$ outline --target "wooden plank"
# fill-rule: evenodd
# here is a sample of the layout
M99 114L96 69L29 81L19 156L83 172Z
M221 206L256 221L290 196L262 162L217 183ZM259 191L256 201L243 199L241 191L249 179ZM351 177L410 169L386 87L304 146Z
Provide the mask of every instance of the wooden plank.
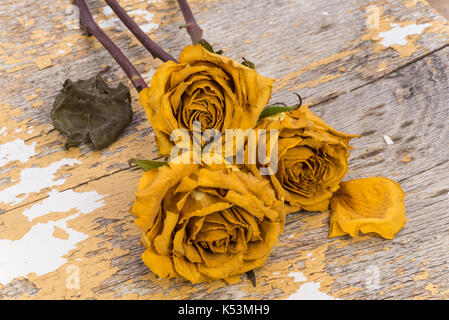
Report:
M348 178L378 175L390 177L400 182L407 194L407 226L392 242L366 235L354 240L346 238L327 239L328 214L301 213L290 216L285 232L265 267L257 271L258 286L254 289L248 281L229 286L222 282L194 286L181 280L172 281L156 279L140 261L139 233L127 211L141 172L127 168L126 160L134 156L154 157L154 141L148 124L134 97L135 120L122 139L103 152L92 152L88 147L68 152L62 149L61 137L51 129L49 114L53 98L65 78L87 78L105 63L112 64L107 54L95 42L79 35L79 30L70 30L65 19L68 5L65 1L15 2L7 0L0 10L0 21L5 22L5 30L0 37L1 102L4 113L0 130L6 126L7 135L0 134L1 145L14 142L26 150L22 158L7 162L0 172L0 194L13 201L1 203L0 226L0 248L17 248L15 256L18 262L26 261L30 267L10 272L0 280L0 297L9 298L213 298L293 298L309 293L348 298L447 298L449 284L445 277L448 221L445 216L449 189L446 140L449 131L445 125L448 113L447 70L447 26L443 19L422 1L381 1L372 3L381 8L380 25L388 31L416 32L416 26L431 24L417 34L411 34L404 45L386 49L376 38L380 31L370 31L366 24L366 6L356 1L276 1L268 3L257 1L191 1L208 40L225 48L226 54L237 58L243 55L256 63L261 74L279 79L272 101L294 101L289 90L296 87L321 117L340 130L364 134L364 138L354 141ZM177 28L183 22L174 2L121 1L129 11L140 9L156 13L151 22L165 22L153 33L163 46L176 56L189 38ZM148 73L158 65L139 46L130 46L130 35L113 27L109 31L142 72ZM45 169L56 177L47 187L19 196L20 189L25 169ZM26 248L36 239L67 251L52 253L43 264ZM113 22L100 1L89 1L99 20ZM116 66L111 73L111 81L116 83L122 76ZM72 281L78 269L80 277L80 289L73 289ZM395 144L386 146L381 135L389 135ZM140 23L146 23L144 14L136 10ZM48 63L49 55L53 66L39 70ZM9 12L16 12L16 19L9 19ZM73 207L61 206L66 199ZM367 286L365 279L371 279L373 285ZM21 35L12 40L12 32ZM410 158L409 162L402 161L406 155Z
M305 102L315 104L364 85L395 69L448 44L447 24L433 9L420 2L415 3L391 1L373 2L378 5L380 30L370 31L366 24L367 6L361 6L355 1L339 1L330 2L284 1L265 3L257 1L192 2L209 41L225 49L226 53L238 59L243 55L257 63L260 73L277 79L272 101L295 102L295 96L290 91L300 92L305 98ZM6 112L4 126L9 135L1 137L6 143L20 139L27 142L28 150L35 144L34 153L26 162L20 163L21 170L38 166L45 168L51 163L67 158L79 161L60 171L56 178L67 176L58 190L65 190L126 168L128 159L135 157L155 158L154 141L150 127L133 91L133 107L136 113L134 121L124 134L124 138L103 152L94 152L88 147L82 148L81 153L76 151L66 152L62 147L64 138L52 129L49 112L55 96L65 79L88 78L104 67L105 63L114 66L110 76L112 83L126 79L104 49L93 39L88 39L78 31L68 2L61 1L38 4L17 3L10 1L0 10L0 15L6 22L1 41L4 49L0 58L4 75L0 81L3 89L0 95ZM177 29L183 20L175 3L136 1L123 1L127 10L144 26L153 23L163 24L154 32L158 42L176 56L184 45L188 44L188 34ZM136 46L132 37L100 1L91 1L91 7L100 25L109 26L106 30L144 74L148 77L159 64L148 55L141 46ZM407 26L428 26L417 34L411 33L409 41L395 49L383 47L377 39L381 30L392 28L389 32L398 32L403 26L396 26L395 21ZM21 171L16 169L18 162L10 161L0 173L0 186L4 189L14 189L20 179ZM34 190L20 200L22 206L45 197L48 190ZM0 204L0 210L7 211L17 205L18 198ZM13 9L21 19L7 20ZM20 37L11 41L10 35L18 29ZM49 68L40 69L48 58L52 63ZM67 170L75 170L77 174L68 175ZM236 16L239 22L228 25ZM142 149L141 144L149 146Z
M441 14L447 18L449 18L449 5L446 1L442 0L429 0L430 5L431 5L438 10Z
M388 241L368 237L364 240L341 248L329 248L326 252L327 274L338 278L329 288L331 292L356 281L362 291L344 295L348 298L447 299L449 284L445 276L449 259L447 248L449 242L447 212L449 201L449 152L444 146L449 135L449 129L446 125L449 113L447 75L449 63L447 57L449 49L445 48L370 85L340 97L334 101L315 107L314 111L336 127L351 132L363 133L363 137L354 141L350 161L350 171L346 179L373 176L386 176L400 183L406 194L407 224L394 240ZM380 281L378 290L366 290L365 279L371 274L370 265L378 269ZM387 145L382 135L390 136L395 144Z

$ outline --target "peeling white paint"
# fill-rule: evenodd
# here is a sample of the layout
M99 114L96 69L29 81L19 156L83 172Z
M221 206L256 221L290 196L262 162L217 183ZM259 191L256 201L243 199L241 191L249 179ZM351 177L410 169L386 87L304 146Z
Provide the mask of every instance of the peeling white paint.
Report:
M72 15L74 13L75 9L75 5L71 4L69 5L68 5L65 11L65 15Z
M324 293L319 290L320 284L315 282L309 282L301 285L297 292L289 296L286 300L339 300L335 298ZM307 281L307 279L302 272L292 272L288 274L288 276L294 277L294 282L303 282Z
M6 134L7 127L5 126L0 129L0 134Z
M106 20L107 19L102 19L98 21L98 24L101 29L105 29L110 28L116 26L114 25L120 21L118 18L113 18Z
M115 25L121 21L117 17L112 17L108 19L99 19L98 24L100 28L105 29L119 26ZM150 22L153 18L155 14L141 9L137 9L127 12L131 16L135 15L143 17L145 21ZM160 26L155 23L147 23L145 24L139 25L142 30L146 33L148 33L153 30L158 28ZM109 7L103 7L103 15L107 17L113 13L112 9Z
M103 14L106 16L108 16L112 14L113 12L113 10L108 6L107 6L103 8Z
M128 12L129 15L134 15L141 16L147 21L151 21L153 19L154 15L153 13L149 12L139 8L140 9L133 10Z
M382 39L381 44L385 47L389 47L393 45L402 45L402 46L407 44L407 36L418 34L421 34L427 27L431 25L430 23L422 24L420 25L412 24L402 27L398 24L392 23L391 25L392 29L384 32L380 32L376 39Z
M52 272L68 261L63 256L76 247L76 244L86 239L89 236L68 227L66 221L76 218L79 214L56 221L51 221L44 224L40 223L33 226L27 234L22 239L13 241L6 239L0 240L0 284L6 285L14 279L18 277L25 277L32 272L39 276ZM68 239L55 238L53 234L56 226L62 229L68 234Z
M82 163L76 159L68 159L64 158L55 162L44 168L27 168L22 170L21 173L20 182L8 188L0 190L0 202L11 204L18 204L28 197L28 194L32 192L38 192L42 189L64 184L66 179L62 178L54 180L56 172L64 165L72 165Z
M145 81L149 84L151 81L154 74L156 70L153 68L152 67L148 73L143 73L142 76Z
M0 167L2 167L8 163L14 161L19 161L23 163L27 161L36 154L35 150L36 142L34 142L30 145L26 145L24 140L16 139L17 140L0 145Z
M139 16L144 18L147 22L151 21L154 17L154 13L149 12L139 8L135 10L129 11L129 15L134 16ZM139 24L140 28L146 33L148 33L158 28L159 26L158 24L154 23L147 23L145 24Z
M320 291L319 290L320 284L315 282L311 282L303 284L302 284L298 291L287 298L286 300L339 300Z
M307 280L305 276L304 276L302 272L292 272L288 274L288 276L293 277L294 277L294 282L305 282Z
M95 191L78 193L71 190L60 192L56 190L52 190L47 198L27 209L23 213L30 221L36 218L52 212L66 212L76 209L77 213L65 218L55 221L50 221L46 223L39 223L32 227L28 233L21 239L13 241L6 239L0 240L0 284L4 285L10 282L17 277L25 277L32 272L39 276L55 271L68 261L63 257L71 250L76 248L76 244L86 239L88 235L68 227L67 222L77 217L81 214L87 214L105 205L103 198L107 195L100 195ZM67 239L56 238L53 234L56 226L67 232Z
M148 33L153 30L157 29L159 26L158 24L152 23L147 23L149 24L142 25L140 26L142 30L146 33Z
M393 141L388 135L384 135L382 136L384 140L387 145L391 145L395 143Z
M104 205L103 196L98 194L96 191L86 192L75 192L71 189L61 192L53 190L48 193L49 197L23 211L23 215L27 217L29 221L31 221L38 217L44 216L49 213L54 212L68 212L73 209L75 209L82 214L86 214Z

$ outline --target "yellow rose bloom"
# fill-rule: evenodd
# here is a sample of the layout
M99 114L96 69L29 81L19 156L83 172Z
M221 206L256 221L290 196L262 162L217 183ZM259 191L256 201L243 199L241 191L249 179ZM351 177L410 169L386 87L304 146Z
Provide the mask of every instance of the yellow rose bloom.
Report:
M331 211L329 237L335 237L348 234L355 238L360 231L364 233L375 233L384 238L388 239L392 239L397 232L404 226L406 219L405 206L404 201L405 195L400 186L395 182L387 178L379 177L372 177L368 178L347 181L340 184L340 189L335 193L331 199Z
M358 136L337 131L330 127L321 119L309 110L305 105L295 110L265 118L258 123L257 128L268 130L277 129L279 134L278 145L278 170L271 178L277 191L283 191L286 204L286 211L293 212L303 209L310 211L324 211L328 209L330 196L339 188L339 184L348 170L349 144L350 139Z
M136 200L130 211L136 218L135 223L143 230L142 241L146 248L142 257L144 262L154 273L163 278L182 277L194 283L207 282L218 279L228 279L253 269L263 266L284 227L283 201L277 197L268 180L260 178L236 168L228 168L223 165L202 166L198 165L169 163L169 165L145 172L139 182Z
M146 88L139 93L139 99L146 112L154 131L160 154L168 156L174 143L170 139L171 132L176 129L186 129L193 132L193 121L201 121L201 130L215 129L222 133L227 129L248 129L254 127L261 112L270 99L273 80L260 75L254 70L246 67L230 58L209 52L199 44L185 47L179 58L179 64L172 61L165 62L158 68L152 79L150 88Z

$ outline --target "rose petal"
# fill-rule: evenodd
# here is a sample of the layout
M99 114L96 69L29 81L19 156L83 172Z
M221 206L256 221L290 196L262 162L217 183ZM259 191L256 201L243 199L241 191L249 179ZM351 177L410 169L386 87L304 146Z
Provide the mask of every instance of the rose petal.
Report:
M353 180L341 183L340 188L331 199L331 211L329 237L334 237L349 234L353 237L357 236L359 231L366 233L372 232L377 234L386 239L392 239L397 232L404 226L406 220L404 200L405 195L400 186L395 182L387 178L373 177L369 178Z
M158 253L165 255L170 255L173 243L172 242L172 234L178 222L179 216L178 214L168 211L166 211L163 223L163 229L161 234L154 239L154 245Z
M199 120L203 123L203 127L212 128L219 130L240 128L244 130L254 127L262 110L268 102L271 96L272 84L274 80L263 77L254 70L246 67L230 58L210 53L199 44L184 48L180 56L178 64L171 61L162 64L155 73L152 79L150 88L142 90L139 94L139 100L146 112L154 131L160 154L168 156L174 143L170 138L172 131L179 128L186 128L191 130L193 120ZM194 98L204 98L197 95L189 99L189 96L193 96L198 91L209 97L195 103ZM196 112L191 110L201 106L208 112Z
M203 263L203 259L200 254L197 248L193 245L186 243L184 243L185 256L190 262L195 263Z
M193 217L199 217L208 215L217 212L224 210L232 206L232 203L221 201L206 194L204 199L200 201L191 198L190 196L187 200L181 215L180 222L187 220Z
M206 266L212 268L219 268L223 265L229 262L229 260L232 260L235 255L232 255L224 253L218 253L210 252L206 250L200 246L197 245L196 247L202 258Z
M205 264L199 264L198 267L199 272L210 278L215 279L222 279L227 277L240 268L243 261L243 254L233 254L235 255L230 255L226 262L216 266L217 267L210 267Z
M278 240L278 237L281 231L281 227L280 227L279 223L274 223L267 221L262 221L260 224L262 239L261 241L251 242L248 243L248 249L245 255L245 260L255 260L267 255Z
M181 229L175 232L174 231L173 248L173 254L180 256L185 256L186 254L185 250L184 245L183 245L186 239L186 227L187 223L184 223L181 228Z
M161 207L161 203L168 190L178 183L179 180L193 172L199 166L195 165L180 165L170 164L170 167L166 166L162 167L157 170L152 170L145 172L139 182L138 191L135 193L136 199L131 209L132 214L138 218L134 221L142 230L145 234L152 226L155 218Z
M151 247L146 249L142 255L142 259L147 266L157 275L162 278L167 278L165 277L171 278L175 277L179 274L175 270L173 262L171 258L167 256L159 254L154 248L155 247Z
M173 261L177 272L182 276L193 283L194 284L204 282L208 282L212 279L210 279L201 273L199 272L197 264L193 263L190 262L181 257L173 256Z
M199 61L205 61L215 64L227 72L231 77L234 83L234 87L240 89L235 91L239 105L244 107L243 113L250 117L235 117L231 128L238 128L247 129L253 127L260 113L267 103L271 94L273 79L266 78L258 74L255 70L248 68L233 60L227 57L218 55L205 50L199 43L197 45L186 47L182 52L179 58L180 63L186 63L188 64ZM245 108L245 106L251 106L251 108Z

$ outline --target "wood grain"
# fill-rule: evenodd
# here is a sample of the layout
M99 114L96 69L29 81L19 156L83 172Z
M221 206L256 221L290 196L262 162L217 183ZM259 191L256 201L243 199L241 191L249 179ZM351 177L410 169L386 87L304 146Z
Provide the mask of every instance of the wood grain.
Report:
M135 118L120 140L102 152L95 152L88 146L68 151L63 149L64 138L52 129L49 112L55 95L66 78L89 78L106 64L113 66L109 75L111 83L126 80L107 54L93 39L89 39L67 22L69 1L7 1L0 7L0 20L4 26L0 35L0 72L2 123L8 134L0 136L0 145L20 139L28 146L34 145L35 154L24 162L10 161L0 169L0 193L19 184L25 169L44 168L63 159L77 159L77 164L62 167L55 172L55 180L64 183L40 189L17 198L18 203L0 201L0 240L21 241L33 227L73 216L67 223L69 227L88 236L65 255L66 262L50 273L25 275L0 286L0 298L78 298L191 299L286 298L311 284L332 297L367 299L446 299L449 293L449 281L446 276L449 221L447 216L449 184L447 140L449 133L446 123L449 115L448 60L449 26L441 16L423 1L308 1L304 0L246 1L191 1L194 12L209 41L217 48L224 48L225 54L238 59L243 56L256 63L259 73L277 79L272 101L295 102L293 91L298 92L319 116L339 130L362 134L362 138L353 141L348 179L371 176L385 176L398 181L406 193L407 225L391 242L367 235L354 239L347 238L327 239L329 213L297 213L289 217L285 231L265 267L256 271L258 286L254 289L247 280L233 286L218 282L193 286L183 280L158 280L141 262L140 236L128 211L141 171L128 167L127 160L132 157L155 158L157 153L151 129L133 91ZM155 14L151 21L160 25L150 35L175 57L189 42L188 34L178 28L183 22L175 1L129 1L120 1L128 11L144 10ZM75 217L73 212L51 212L29 222L24 212L48 199L50 190L99 193L104 203L102 207ZM430 24L422 33L408 37L404 47L383 47L377 31L370 30L366 22L368 4L381 7L381 27ZM159 66L118 22L106 30L143 74ZM76 265L80 271L80 289L67 288L67 266ZM113 18L103 14L103 1L88 1L98 21ZM374 275L380 281L372 287L366 281ZM390 136L395 144L385 145L382 135ZM139 23L146 23L143 14L134 14ZM40 70L47 60L39 58L50 58L51 66ZM294 278L300 271L304 279Z

